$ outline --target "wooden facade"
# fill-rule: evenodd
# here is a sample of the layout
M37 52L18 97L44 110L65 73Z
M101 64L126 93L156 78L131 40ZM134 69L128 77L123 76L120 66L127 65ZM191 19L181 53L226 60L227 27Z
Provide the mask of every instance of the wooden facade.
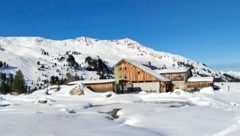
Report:
M145 66L141 65L143 66L137 66L128 61L124 60L122 60L115 65L115 69L117 69L119 77L128 81L128 90L131 90L140 89L143 91L153 91L153 88L152 90L146 90L143 88L147 88L147 82L154 82L154 85L159 88L154 89L157 92L164 92L172 90L170 88L171 81L170 83L169 79L168 81L163 81L151 73L150 73L142 68L143 67Z
M139 82L158 81L158 79L150 74L135 66L125 61L123 61L117 65L118 73L120 78L125 79L131 82Z
M213 82L209 81L197 81L195 82L187 82L187 90L191 91L192 90L198 90L202 88L212 86L213 84Z
M113 91L113 90L115 86L115 84L113 83L92 83L88 84L85 84L85 86L86 86L90 89L95 92L104 92Z
M214 78L212 77L191 77L188 79L187 86L187 90L190 91L196 91L202 89L200 88L208 87L213 85Z
M90 89L95 92L107 92L112 91L118 93L122 93L128 90L126 88L126 82L128 81L124 80L119 80L119 84L116 84L114 79L112 80L101 80L101 82L98 81L94 82L95 81L88 82L84 82L83 84Z
M187 84L186 86L188 78L192 76L191 70L190 69L180 70L176 70L178 69L172 70L173 71L166 69L168 70L167 72L163 70L158 71L158 73L171 80L172 82L172 88L175 89L187 89Z
M185 81L185 83L190 76L191 76L191 72L189 68L188 70L187 70L183 72L175 72L163 73L159 73L172 81Z

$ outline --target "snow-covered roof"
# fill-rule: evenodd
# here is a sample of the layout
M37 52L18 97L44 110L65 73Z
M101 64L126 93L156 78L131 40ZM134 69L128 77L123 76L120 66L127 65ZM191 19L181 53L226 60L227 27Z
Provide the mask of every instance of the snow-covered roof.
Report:
M204 82L202 81L209 82L213 82L214 78L212 77L190 77L188 80L188 82L202 82L200 81Z
M178 68L174 69L159 69L155 70L156 72L160 74L173 73L183 73L188 71L190 69L188 68Z
M86 80L81 83L86 84L99 83L109 83L117 81L114 79L101 79L99 80ZM121 79L120 78L120 80L121 80Z
M108 83L115 82L115 79L100 79L98 80L83 80L71 82L68 84L88 84L101 83ZM126 80L124 79L118 79L121 80Z
M148 67L143 65L144 64L142 64L138 62L137 61L124 59L124 60L133 65L146 72L157 78L158 80L168 82L166 81L171 81L169 79L161 75Z

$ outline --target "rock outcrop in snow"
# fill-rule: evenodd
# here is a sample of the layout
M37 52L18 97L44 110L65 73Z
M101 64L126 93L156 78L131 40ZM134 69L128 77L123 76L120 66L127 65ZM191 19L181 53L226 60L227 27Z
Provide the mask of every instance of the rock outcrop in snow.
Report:
M72 90L71 89L69 93L72 95L84 95L84 93L83 86L81 85L76 85Z

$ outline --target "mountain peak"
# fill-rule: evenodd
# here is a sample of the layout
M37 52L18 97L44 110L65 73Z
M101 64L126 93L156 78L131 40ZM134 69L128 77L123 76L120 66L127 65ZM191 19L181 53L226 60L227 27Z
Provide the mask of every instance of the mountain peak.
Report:
M98 56L111 67L118 61L122 59L122 58L126 58L138 61L146 61L150 62L156 66L160 68L172 68L187 67L191 67L192 71L195 75L208 76L221 76L222 74L218 72L212 70L203 64L181 56L163 52L156 51L150 48L144 46L133 40L129 38L120 39L114 40L100 40L82 36L74 39L58 40L53 40L47 39L40 37L0 37L0 61L4 61L12 67L12 69L6 71L13 73L14 68L20 68L28 80L36 80L39 76L41 79L45 79L47 75L52 75L61 74L62 77L64 77L66 73L71 71L71 68L66 68L66 63L61 60L66 60L67 55L71 54L74 58L76 62L80 65L84 67L86 57L90 56L92 58ZM86 75L86 72L82 71L76 71L81 75ZM41 71L41 67L48 68ZM41 65L37 65L38 61ZM72 74L74 74L74 70L72 70Z

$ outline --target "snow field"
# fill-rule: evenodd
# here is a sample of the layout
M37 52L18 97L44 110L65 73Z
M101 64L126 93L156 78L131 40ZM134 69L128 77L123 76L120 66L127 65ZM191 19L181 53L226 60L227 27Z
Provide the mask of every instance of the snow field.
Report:
M186 136L190 135L199 136L208 135L221 136L238 135L240 131L240 98L240 84L236 83L219 83L222 88L220 91L214 91L210 88L204 88L199 92L193 93L189 93L177 90L171 93L146 93L126 94L118 95L111 92L103 93L95 93L85 90L85 95L81 96L70 96L69 91L75 86L61 86L61 90L56 92L52 90L48 93L51 95L46 95L45 90L40 90L28 95L13 96L9 95L0 95L0 135L16 136L14 135L22 136L74 136L85 135L89 136L96 135L120 135L144 135L155 135ZM114 109L119 109L115 114L113 111ZM39 100L47 102L45 103L39 103ZM230 87L230 91L224 89ZM110 93L112 97L107 97ZM50 87L54 88L55 86Z

